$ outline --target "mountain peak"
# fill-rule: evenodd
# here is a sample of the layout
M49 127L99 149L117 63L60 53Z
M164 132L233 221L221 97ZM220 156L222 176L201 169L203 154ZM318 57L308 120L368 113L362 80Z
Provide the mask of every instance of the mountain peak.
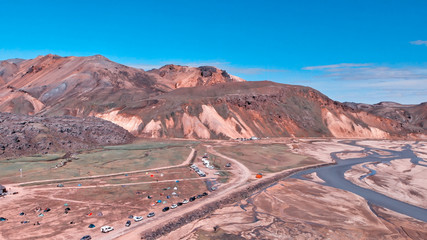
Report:
M190 87L199 86L205 86L214 85L219 83L232 82L238 82L245 81L243 79L229 75L226 71L213 66L203 66L195 67L176 65L172 64L168 64L158 69L153 69L146 72L156 75L160 82L172 88Z

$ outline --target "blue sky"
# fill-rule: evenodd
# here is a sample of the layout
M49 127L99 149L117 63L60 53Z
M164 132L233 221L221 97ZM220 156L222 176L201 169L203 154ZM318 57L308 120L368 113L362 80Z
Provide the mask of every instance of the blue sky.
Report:
M1 1L0 59L16 58L30 58L50 53L66 56L83 56L101 54L119 63L148 69L170 63L195 66L202 65L214 65L248 80L271 80L277 82L309 86L319 90L335 100L374 103L381 101L394 101L404 103L419 103L427 100L427 2L410 0L358 1L230 1L126 1L24 1Z

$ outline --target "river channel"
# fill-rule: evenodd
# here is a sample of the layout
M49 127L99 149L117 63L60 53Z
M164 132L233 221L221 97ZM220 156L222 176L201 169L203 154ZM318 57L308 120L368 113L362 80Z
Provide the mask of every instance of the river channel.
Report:
M363 148L362 152L368 155L364 157L348 159L344 160L336 156L340 153L359 153L362 151L353 151L337 152L331 153L332 158L335 160L336 164L302 171L288 177L289 178L295 178L305 180L309 180L303 176L313 173L316 173L318 177L322 179L325 182L320 184L351 192L360 196L367 200L371 204L386 208L393 211L409 216L422 221L427 222L427 209L415 206L389 197L369 189L363 188L351 182L344 177L344 173L352 168L354 165L370 163L388 163L393 160L407 158L411 159L411 163L416 164L423 167L427 167L426 161L416 156L412 150L409 144L403 147L401 151L368 147L362 145L358 145L356 141L342 141L342 143ZM381 155L372 150L380 150L384 152L388 152L389 155ZM363 178L377 173L372 171L370 173L361 177Z

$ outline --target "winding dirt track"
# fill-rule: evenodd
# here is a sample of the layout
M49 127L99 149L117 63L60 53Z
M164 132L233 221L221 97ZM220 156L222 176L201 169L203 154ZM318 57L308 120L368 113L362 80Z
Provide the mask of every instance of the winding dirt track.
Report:
M170 169L175 168L187 166L195 156L196 150L191 147L191 151L186 160L182 163L178 165L150 169L131 171L100 175L62 179L41 180L37 181L33 181L11 184L8 186L15 192L20 192L16 195L10 195L6 198L2 199L1 206L7 206L11 202L15 201L23 196L32 196L37 195L37 191L53 190L57 190L57 187L53 188L44 188L40 189L22 186L22 185L31 184L43 183L58 182L66 181L83 180L101 178L106 177L117 176L125 174L140 173L151 171ZM114 184L109 184L93 186L69 187L64 187L63 189L83 188L102 187L107 187L121 185L129 185L148 184L153 182L140 182L142 183ZM68 199L60 198L55 197L53 192L53 194L44 195L49 199L54 200L58 200L72 202L82 203L87 204L87 202L77 201ZM200 178L192 178L190 179L183 179L179 181L194 180L200 180ZM165 180L160 182L176 181L174 180Z
M218 205L225 199L231 199L242 192L246 192L263 182L269 183L287 172L301 169L286 170L263 178L263 180L250 183L248 181L251 177L252 173L248 168L238 161L234 159L217 152L212 146L207 145L207 152L218 156L229 161L232 165L232 175L227 183L220 186L217 191L213 192L207 196L177 208L164 213L159 211L154 218L144 219L140 224L133 224L129 227L121 226L114 226L115 230L107 234L98 232L91 234L94 239L121 239L125 240L140 239L142 235L147 236L160 229L170 222L179 221L185 216L188 216L194 213L199 213L205 207L209 205ZM73 180L99 178L114 176L129 173L139 173L149 171L174 168L188 165L196 154L193 148L191 153L183 163L179 165L146 170L142 170L84 177L72 178L66 180ZM44 183L56 180L43 180L41 181L35 181L17 184L13 186L21 192L25 192L30 195L34 194L35 188L22 187L21 184L38 183ZM51 193L48 198L55 200L59 199ZM111 186L111 184L99 185L93 187L104 187ZM82 187L71 187L69 188L84 188ZM142 183L129 183L132 184L144 184ZM212 173L208 173L209 178ZM58 188L48 188L56 190ZM127 184L118 184L122 186ZM197 180L195 179L186 179L189 180ZM60 181L65 179L57 179ZM68 200L60 198L60 200ZM197 178L199 181L201 178Z
M141 173L151 171L162 170L176 168L185 166L189 164L195 153L195 149L191 148L192 150L186 160L182 163L178 165L149 169L130 171L115 173L110 174L98 175L83 177L67 178L61 179L57 179L41 180L25 182L14 184L10 184L10 188L12 188L22 190L21 186L29 184L47 183L54 182L72 181L83 180L100 178L107 177L118 176L122 175L127 174ZM118 184L121 185L127 185L125 184ZM101 186L103 185L98 185Z
M236 187L244 185L250 177L251 173L249 169L235 159L226 156L219 153L212 148L212 146L207 146L207 151L212 154L214 154L230 161L233 165L233 178L228 183L221 186L218 191L212 193L207 197L187 204L166 213L159 213L155 218L145 219L142 225L133 225L128 228L123 227L107 234L101 234L98 236L102 236L102 239L120 239L124 240L141 239L141 235L160 227L166 223L187 213L198 209L209 203L221 200L225 197L234 192Z
M307 166L284 170L280 172L264 177L262 180L251 182L248 181L252 174L248 168L236 160L215 151L211 146L207 146L207 151L212 154L214 154L228 160L233 163L234 174L232 179L228 183L221 186L218 191L212 193L207 197L188 204L185 206L174 209L166 213L162 213L155 217L155 219L148 219L141 225L133 226L133 228L122 228L117 231L115 230L109 234L99 235L97 236L102 236L102 239L114 239L127 240L140 239L144 236L150 239L159 237L159 231L164 232L161 227L166 227L166 232L172 230L169 223L177 222L185 216L190 218L191 214L199 215L207 210L205 207L212 206L219 206L224 202L228 202L236 200L236 196L253 191L261 187L265 187L295 172L310 168L333 164L334 163L329 163L315 164ZM189 223L192 219L185 219L185 222Z

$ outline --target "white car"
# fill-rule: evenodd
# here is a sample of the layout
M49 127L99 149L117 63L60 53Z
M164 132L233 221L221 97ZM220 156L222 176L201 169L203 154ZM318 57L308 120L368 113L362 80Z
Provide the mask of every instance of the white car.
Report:
M173 204L172 206L171 204L171 209L173 209L179 206L176 205L178 204Z
M106 233L114 230L114 228L110 226L102 226L101 228L101 232Z
M134 218L133 218L135 222L139 222L139 221L143 220L143 217L141 216L134 216Z
M187 204L189 201L186 199L184 199L182 203L185 204Z

